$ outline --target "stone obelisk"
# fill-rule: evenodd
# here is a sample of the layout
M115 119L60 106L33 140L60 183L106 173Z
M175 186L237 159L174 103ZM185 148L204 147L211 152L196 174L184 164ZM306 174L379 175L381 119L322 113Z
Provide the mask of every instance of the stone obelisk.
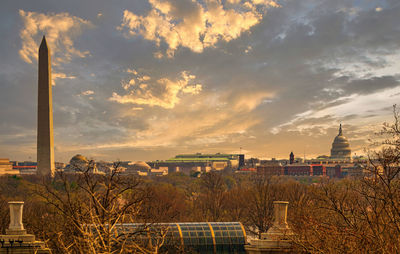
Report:
M51 70L50 50L48 46L44 35L39 49L38 66L38 109L37 142L37 173L40 175L47 175L54 176L55 169L54 168L54 155L53 132L53 120L52 97Z

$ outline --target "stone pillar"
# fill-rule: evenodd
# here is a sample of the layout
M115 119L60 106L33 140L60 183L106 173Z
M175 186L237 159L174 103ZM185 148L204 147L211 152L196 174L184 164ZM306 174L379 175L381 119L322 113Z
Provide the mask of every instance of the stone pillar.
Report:
M10 213L10 222L9 227L6 231L6 235L0 235L0 254L7 254L11 253L20 254L30 254L34 253L41 254L49 254L51 253L49 249L45 247L45 243L41 241L36 241L34 234L27 234L24 228L22 220L23 206L24 202L20 201L9 201Z
M9 202L8 202L10 209L10 221L9 228L10 232L11 230L15 232L20 231L25 231L24 228L22 220L23 206L24 202L22 201L11 201Z
M288 206L289 202L283 201L273 201L273 207L274 219L273 224L266 233L261 233L261 239L254 239L250 240L250 244L245 246L246 253L251 254L269 254L292 253L299 253L292 248L292 244L291 239L294 235L288 225L287 220L287 214Z
M275 201L273 202L274 212L274 221L273 225L279 228L288 228L287 219L287 214L288 206L289 202L285 201Z
M35 236L30 234L27 234L26 230L24 228L22 220L23 208L24 202L22 201L11 201L9 202L8 202L10 209L10 222L9 227L6 231L6 235L4 235L0 238L11 240L22 240L25 242L31 242L35 241Z
M287 220L287 214L288 206L289 202L285 201L274 201L273 203L274 215L274 219L272 227L265 233L262 233L261 239L285 239L287 235L288 236L293 234L288 225Z

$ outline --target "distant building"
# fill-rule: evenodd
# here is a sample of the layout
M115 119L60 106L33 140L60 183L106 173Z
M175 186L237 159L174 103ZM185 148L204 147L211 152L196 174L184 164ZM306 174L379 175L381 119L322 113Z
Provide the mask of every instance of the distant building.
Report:
M350 161L351 159L351 152L350 145L346 137L344 135L343 137L342 127L340 123L339 131L338 135L335 138L332 144L330 160L331 159L347 160Z
M340 166L342 167L342 172L343 176L357 178L361 178L365 176L369 173L367 169L361 165L360 164L356 164L348 163L350 164Z
M290 161L286 159L278 159L278 160L275 158L270 159L272 160L261 160L260 162L260 166L271 165L276 165L278 163L281 165L286 165L290 163Z
M69 165L68 165L64 168L64 172L69 173L75 173L84 172L87 170L89 170L91 174L92 173L96 174L99 173L99 172L96 165L93 161L89 161L86 157L80 154L77 154L71 158Z
M284 173L285 175L294 176L313 176L313 172L312 167L311 165L303 164L292 164L290 165L286 165L284 168Z
M53 163L55 164L55 169L58 170L64 169L66 166L66 164L61 162L57 162Z
M113 171L114 170L117 165L118 167L119 172L124 172L126 168L122 162L115 166L113 162L99 161L100 162L96 162L97 170L105 173L109 173Z
M29 161L17 162L19 161L14 161L13 164L13 168L14 170L18 170L21 175L29 175L36 174L37 172L37 162Z
M240 154L238 155L239 157L239 163L238 167L240 168L244 166L245 162L245 158L244 154Z
M37 166L13 166L14 171L15 170L18 170L21 175L29 175L36 174L37 172Z
M167 169L168 173L182 172L183 173L189 175L193 172L198 171L203 172L207 172L211 170L213 165L211 162L205 161L183 161L167 160L165 161L158 161L148 162L148 165L155 169Z
M261 164L261 163L260 159L256 158L250 158L246 160L245 161L245 166L243 167L247 167L248 169L248 167L255 168Z
M37 166L37 162L31 161L25 161L21 162L16 162L16 166L35 166L35 167Z
M311 165L312 169L312 173L313 171L312 175L315 176L326 176L326 169L325 165L319 164L313 164Z
M189 161L194 162L205 161L211 163L211 166L216 170L220 170L224 169L228 167L233 168L238 168L242 166L244 166L244 155L242 154L223 154L219 153L213 154L207 154L198 153L194 154L185 154L177 155L173 158L166 161L172 161L187 162Z
M7 158L0 158L0 175L11 174L13 175L21 173L17 170L13 169L13 163Z
M213 154L207 154L197 153L195 154L185 154L177 155L173 158L163 161L156 161L148 162L149 166L154 169L168 168L168 173L178 172L182 172L186 174L190 174L193 172L207 172L211 170L215 170L236 169L244 167L244 155L240 154L223 154L219 153Z
M251 165L256 165L257 171L258 173L262 173L274 175L305 176L325 176L339 178L345 176L359 177L365 175L364 170L357 164L364 164L368 161L366 158L361 156L355 157L352 163L350 145L347 139L343 134L342 126L340 125L338 134L333 141L330 156L322 155L314 159L303 160L303 158L295 157L294 153L290 152L289 159L278 160L274 158L270 160L261 160L257 164L258 160L252 158L246 161Z
M251 168L243 167L245 168L241 168L238 170L234 172L236 173L249 174L256 173L257 171L257 169L255 168Z
M257 173L261 174L270 175L284 175L284 167L278 162L274 163L266 164L258 166L257 167Z
M326 171L327 176L331 178L341 178L342 176L342 166L338 164L336 165L325 165Z
M131 162L126 165L126 169L124 173L127 174L138 174L147 173L151 172L151 168L146 162L142 161L138 161L134 162Z
M293 164L294 162L294 158L295 160L294 155L292 151L289 156L289 164Z
M154 176L163 176L168 175L168 170L166 169L151 169L150 173L149 174L149 175Z
M321 164L328 165L332 166L337 165L349 164L351 161L347 159L337 159L339 158L334 159L330 158L326 159L323 159L319 157L315 159L310 159L305 161L305 163L310 164Z

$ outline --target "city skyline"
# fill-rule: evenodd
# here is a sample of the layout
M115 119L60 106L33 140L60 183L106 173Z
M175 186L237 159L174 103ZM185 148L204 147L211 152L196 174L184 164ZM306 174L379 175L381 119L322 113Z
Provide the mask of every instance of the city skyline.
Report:
M292 150L297 157L328 155L340 123L354 153L360 154L374 133L380 129L383 122L392 122L392 107L400 98L399 73L399 34L396 25L399 21L400 5L394 1L300 1L200 1L172 1L145 0L136 2L120 1L115 4L100 0L96 7L76 1L51 5L49 1L38 1L34 4L27 1L5 1L0 9L2 24L0 29L5 39L1 40L0 83L1 123L0 128L0 155L15 160L32 160L36 155L37 49L44 34L52 51L55 161L68 161L73 155L80 153L92 158L108 160L143 160L166 159L182 153L208 152L243 153L249 156L264 158L287 158Z

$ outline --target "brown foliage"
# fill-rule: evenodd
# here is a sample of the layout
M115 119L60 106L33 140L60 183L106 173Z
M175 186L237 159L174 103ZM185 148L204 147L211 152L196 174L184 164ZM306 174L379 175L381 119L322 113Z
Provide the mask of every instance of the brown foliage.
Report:
M391 125L385 124L380 134L389 137L383 143L383 147L377 151L371 151L369 155L369 162L364 169L370 173L361 179L347 179L340 181L323 181L320 185L309 187L309 194L310 200L305 203L306 211L298 213L292 224L299 237L296 241L299 247L308 252L315 253L368 253L372 252L383 253L400 253L400 160L400 135L398 113L394 107L395 122Z
M400 133L398 112L394 109L395 123L386 125L380 134L386 138L380 150L370 152L369 162L364 169L370 172L365 178L355 179L332 180L321 178L319 183L307 185L286 177L261 174L237 175L226 172L212 172L202 175L200 179L178 174L172 174L164 177L139 179L118 174L118 164L112 173L107 175L96 175L84 170L79 174L60 174L54 179L48 179L41 183L36 177L21 178L0 177L0 225L4 232L8 222L8 208L6 201L17 198L25 201L25 225L32 233L45 240L55 253L95 253L106 252L133 253L138 252L157 253L163 242L164 229L157 233L159 241L152 245L143 244L139 238L143 236L143 232L149 232L145 227L124 236L118 236L114 230L120 223L131 222L139 222L145 225L161 222L210 221L241 221L249 232L256 236L268 230L272 222L272 202L276 200L289 201L289 223L296 234L292 240L300 250L312 253L364 253L368 252L389 253L400 253Z

